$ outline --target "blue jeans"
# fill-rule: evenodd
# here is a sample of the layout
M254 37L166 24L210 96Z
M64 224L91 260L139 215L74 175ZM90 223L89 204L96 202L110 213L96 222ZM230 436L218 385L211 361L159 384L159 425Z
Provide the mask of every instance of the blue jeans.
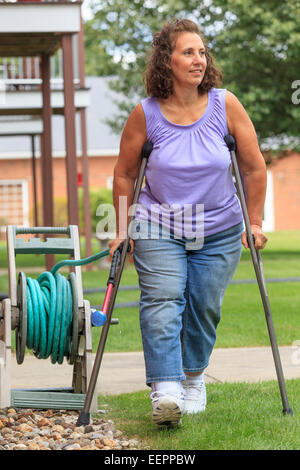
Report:
M238 265L242 250L241 237L243 222L235 226L211 236L205 237L202 248L189 250L184 239L135 239L134 262L138 274L141 293L140 298L140 323L144 353L147 384L162 381L185 381L185 372L201 372L207 367L215 343L217 326L220 320L222 303L225 291Z

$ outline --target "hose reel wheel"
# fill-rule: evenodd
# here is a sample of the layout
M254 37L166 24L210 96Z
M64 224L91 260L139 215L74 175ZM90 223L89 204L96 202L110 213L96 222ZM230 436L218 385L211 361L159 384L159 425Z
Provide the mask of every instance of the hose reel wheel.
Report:
M79 331L79 327L78 304L78 296L76 278L75 274L72 271L69 275L69 280L71 288L72 296L73 300L72 305L72 318L73 316L71 328L72 336L70 334L70 342L69 349L70 353L68 356L68 363L72 365L75 361L78 349Z
M74 272L70 273L68 280L57 272L54 276L48 272L42 273L37 280L25 277L27 276L21 271L18 276L17 291L17 305L19 313L15 331L17 364L23 364L26 348L33 350L35 356L40 359L45 359L51 355L51 362L61 364L65 356L70 365L75 363L78 352L80 328L78 301L77 281Z
M20 272L18 277L17 292L17 304L19 311L19 317L16 329L15 337L16 347L16 358L18 364L22 364L24 360L27 338L27 286L26 275L22 272Z

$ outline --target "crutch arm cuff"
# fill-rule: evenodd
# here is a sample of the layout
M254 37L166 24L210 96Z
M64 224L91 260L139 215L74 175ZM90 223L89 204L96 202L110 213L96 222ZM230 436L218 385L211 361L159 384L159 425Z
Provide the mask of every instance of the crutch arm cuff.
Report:
M153 143L149 141L146 141L143 146L142 149L141 155L142 159L145 158L147 158L148 159L152 151L153 147Z
M237 148L235 139L231 134L227 134L224 138L224 140L227 146L230 151L236 151Z

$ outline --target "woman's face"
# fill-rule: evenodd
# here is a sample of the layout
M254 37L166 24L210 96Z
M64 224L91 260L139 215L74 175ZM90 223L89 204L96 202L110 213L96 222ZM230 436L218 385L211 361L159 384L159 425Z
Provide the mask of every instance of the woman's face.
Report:
M184 33L180 33L177 37L175 47L171 56L171 67L173 75L174 85L176 84L182 87L187 87L189 88L198 87L201 83L204 77L205 71L207 66L207 62L205 54L205 47L202 40L199 35L195 33L186 32Z

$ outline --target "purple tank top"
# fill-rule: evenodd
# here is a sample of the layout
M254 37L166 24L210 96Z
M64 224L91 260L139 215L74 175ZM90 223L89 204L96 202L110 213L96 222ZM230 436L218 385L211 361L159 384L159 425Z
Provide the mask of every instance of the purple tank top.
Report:
M145 177L145 185L141 190L136 218L140 220L149 220L160 224L167 229L171 228L177 236L184 236L188 238L198 237L199 233L205 236L211 235L227 229L242 221L242 213L240 205L232 179L230 154L223 138L228 132L225 105L225 89L212 88L208 93L208 103L204 114L195 122L189 125L177 125L166 119L162 113L157 98L146 98L141 101L145 116L146 122L147 139L153 143L153 149L146 168Z

